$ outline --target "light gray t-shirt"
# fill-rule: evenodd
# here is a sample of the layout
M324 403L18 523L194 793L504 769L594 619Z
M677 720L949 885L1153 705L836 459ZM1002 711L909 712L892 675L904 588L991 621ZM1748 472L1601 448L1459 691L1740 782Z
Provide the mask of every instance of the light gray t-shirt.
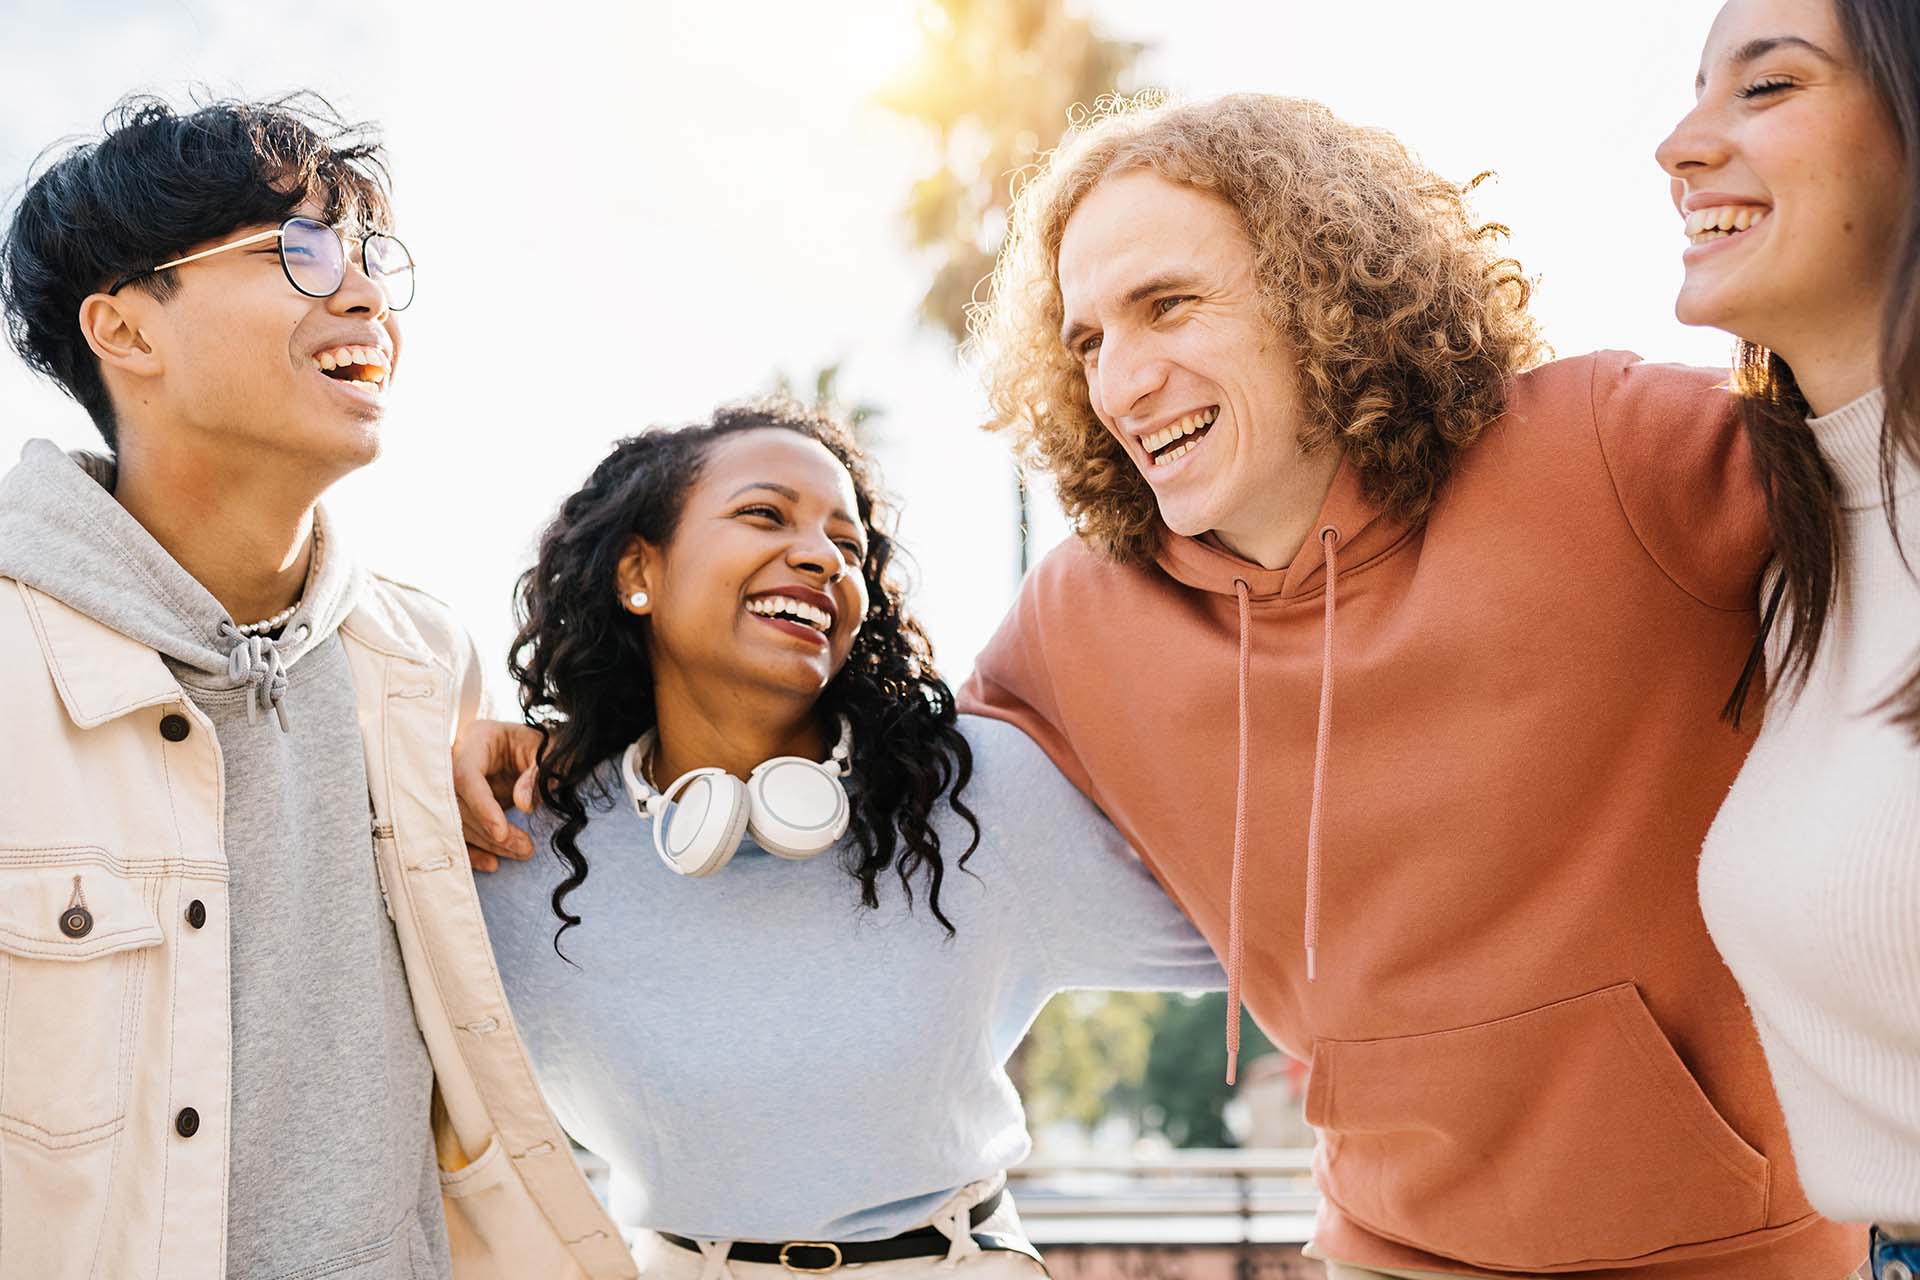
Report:
M842 860L852 841L804 863L777 859L749 843L716 875L695 881L663 866L610 761L597 777L614 801L579 836L590 874L565 902L583 921L560 941L577 968L555 955L551 892L566 873L534 822L541 853L478 879L482 905L514 1014L548 1098L570 1134L614 1166L613 1210L620 1221L695 1237L746 1240L878 1240L924 1224L951 1192L1018 1162L1030 1149L1021 1106L1004 1064L1048 997L1065 988L1192 989L1223 987L1225 976L1207 945L1101 815L1018 728L962 716L976 770L961 799L981 821L981 842L964 872L954 866L971 833L943 802L933 814L947 868L940 905L958 931L950 940L928 911L920 880L910 910L891 870L880 880L880 909L866 909Z

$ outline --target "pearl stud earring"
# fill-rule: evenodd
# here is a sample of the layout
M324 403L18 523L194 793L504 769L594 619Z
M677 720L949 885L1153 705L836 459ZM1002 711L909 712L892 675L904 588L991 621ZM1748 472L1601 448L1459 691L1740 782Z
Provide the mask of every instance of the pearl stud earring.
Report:
M650 596L644 591L635 591L627 597L627 603L632 610L636 611L646 608L650 602Z

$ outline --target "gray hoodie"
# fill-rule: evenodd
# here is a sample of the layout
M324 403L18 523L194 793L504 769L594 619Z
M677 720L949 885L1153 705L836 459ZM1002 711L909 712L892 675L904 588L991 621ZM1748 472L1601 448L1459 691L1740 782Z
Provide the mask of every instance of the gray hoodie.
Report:
M228 1276L347 1280L422 1280L451 1274L429 1121L432 1069L414 1017L395 935L383 908L374 870L367 782L350 671L338 631L364 583L321 512L316 518L317 549L300 606L275 639L243 636L218 602L112 497L113 463L34 439L0 483L0 575L22 581L158 652L194 703L213 723L223 759L225 851L230 873L231 990L202 995L231 1001L233 1094L228 1199Z

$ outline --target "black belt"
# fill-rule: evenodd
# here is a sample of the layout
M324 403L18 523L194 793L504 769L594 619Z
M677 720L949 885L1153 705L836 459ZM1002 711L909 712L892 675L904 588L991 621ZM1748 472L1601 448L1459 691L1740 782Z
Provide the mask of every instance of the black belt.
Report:
M727 1260L778 1264L795 1273L825 1274L838 1270L842 1265L920 1257L937 1257L947 1255L953 1242L937 1229L928 1225L883 1240L853 1243L803 1241L773 1242L733 1242L726 1256ZM972 1238L983 1250L1014 1252L1038 1259L1030 1245L1016 1237L988 1232L973 1233ZM1004 1188L972 1207L969 1216L970 1224L977 1227L999 1209ZM684 1250L699 1251L699 1243L689 1238L660 1230L658 1237Z

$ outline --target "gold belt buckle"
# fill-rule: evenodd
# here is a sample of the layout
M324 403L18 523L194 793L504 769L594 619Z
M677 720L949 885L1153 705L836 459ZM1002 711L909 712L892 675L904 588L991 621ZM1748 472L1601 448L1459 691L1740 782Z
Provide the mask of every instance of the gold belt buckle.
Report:
M815 1242L793 1241L783 1245L778 1256L779 1265L791 1273L824 1275L836 1272L843 1264L843 1256L838 1245L831 1242ZM830 1264L823 1266L803 1266L789 1261L789 1250L806 1249L831 1250L833 1256Z

